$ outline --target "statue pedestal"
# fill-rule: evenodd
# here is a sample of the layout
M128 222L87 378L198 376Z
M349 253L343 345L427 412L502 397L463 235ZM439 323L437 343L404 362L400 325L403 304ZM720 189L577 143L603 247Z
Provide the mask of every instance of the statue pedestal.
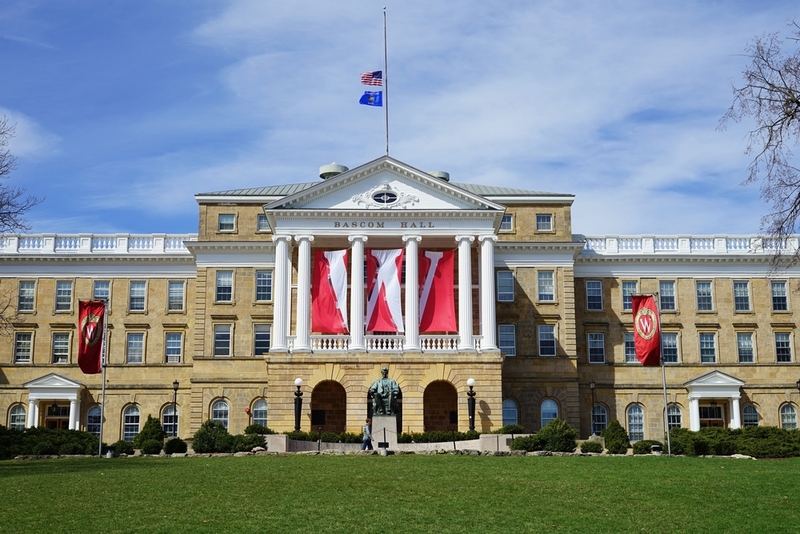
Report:
M396 416L392 415L374 415L372 419L372 425L373 447L377 450L386 444L385 447L390 450L397 450L397 423Z

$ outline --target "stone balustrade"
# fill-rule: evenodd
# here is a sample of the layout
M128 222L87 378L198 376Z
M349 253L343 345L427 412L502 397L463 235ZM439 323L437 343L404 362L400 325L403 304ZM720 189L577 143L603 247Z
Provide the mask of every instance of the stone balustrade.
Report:
M735 236L691 236L687 235L667 236L621 236L613 235L599 236L577 235L573 237L578 241L586 241L581 256L602 255L611 255L651 254L656 255L679 254L683 255L748 254L771 256L777 253L788 255L794 254L800 245L800 240L797 235L781 239L764 237L755 235Z
M182 234L178 235L158 234L143 235L125 234L110 234L106 235L86 234L41 234L37 235L0 235L0 255L36 255L59 254L70 255L79 254L98 255L121 254L150 254L191 255L183 242L197 240L197 234Z

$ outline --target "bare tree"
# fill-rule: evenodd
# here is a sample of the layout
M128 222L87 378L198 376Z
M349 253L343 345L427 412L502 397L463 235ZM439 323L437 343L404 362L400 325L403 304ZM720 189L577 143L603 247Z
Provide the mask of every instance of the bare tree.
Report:
M0 233L31 230L24 216L28 210L42 201L39 197L25 194L26 190L22 187L16 187L0 184ZM0 119L0 180L7 179L12 171L17 168L17 160L8 148L10 140L15 134L15 125L9 123L7 117L3 116Z

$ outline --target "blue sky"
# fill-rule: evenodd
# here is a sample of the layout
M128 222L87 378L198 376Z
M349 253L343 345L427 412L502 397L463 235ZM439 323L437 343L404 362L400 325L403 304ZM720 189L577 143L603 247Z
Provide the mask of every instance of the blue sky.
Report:
M335 161L353 168L384 154L383 109L358 105L361 72L383 68L382 7L386 4L389 24L390 155L422 170L448 170L452 180L575 194L573 232L587 234L756 234L767 207L759 198L758 186L741 186L750 160L743 154L749 124L733 125L721 133L715 127L732 101L731 82L738 82L746 61L741 55L748 41L766 31L788 35L787 23L800 11L795 2L701 1L668 2L596 1L546 2L530 1L482 2L383 1L149 0L113 2L8 0L0 5L0 111L18 125L11 147L21 163L9 182L46 199L27 216L36 233L181 233L197 231L195 193L316 180L319 166Z

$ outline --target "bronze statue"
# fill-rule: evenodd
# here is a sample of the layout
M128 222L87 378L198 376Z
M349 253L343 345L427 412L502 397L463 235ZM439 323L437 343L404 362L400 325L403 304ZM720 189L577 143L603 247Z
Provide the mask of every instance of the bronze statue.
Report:
M397 382L392 379L388 378L388 368L384 367L381 371L382 377L374 382L370 387L368 394L373 403L373 414L378 416L383 415L395 415L397 412L397 400L400 394L400 390Z

